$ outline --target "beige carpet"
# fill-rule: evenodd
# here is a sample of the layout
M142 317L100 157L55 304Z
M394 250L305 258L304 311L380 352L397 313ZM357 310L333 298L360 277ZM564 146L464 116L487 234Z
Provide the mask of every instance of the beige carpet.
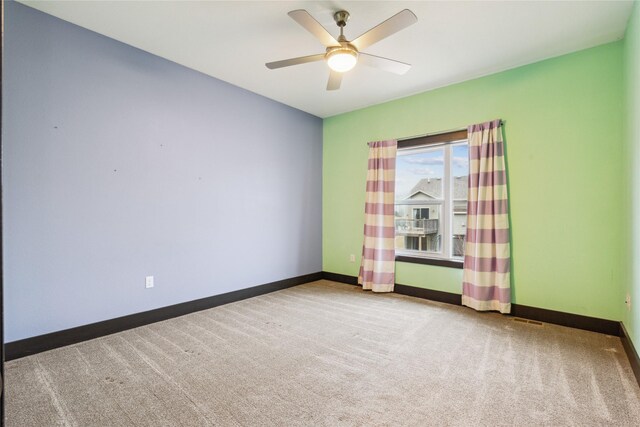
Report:
M480 314L468 309L392 294L372 294L354 286L319 281L6 363L6 409L8 426L287 426L306 425L310 426L541 425L640 425L640 391L618 338L546 324L540 326L516 321L498 314Z

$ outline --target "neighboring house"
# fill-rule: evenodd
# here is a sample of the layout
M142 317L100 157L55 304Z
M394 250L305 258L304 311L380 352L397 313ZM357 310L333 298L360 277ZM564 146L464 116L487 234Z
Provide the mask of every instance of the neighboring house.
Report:
M441 247L442 225L440 218L442 207L441 203L426 203L422 205L397 205L395 215L396 241L396 248L423 251L439 251ZM468 176L454 177L453 188L453 220L452 224L453 244L453 256L463 256L464 250L464 239L466 234L467 196ZM417 182L404 200L417 201L421 200L430 201L442 200L442 191L443 186L441 178L424 178Z

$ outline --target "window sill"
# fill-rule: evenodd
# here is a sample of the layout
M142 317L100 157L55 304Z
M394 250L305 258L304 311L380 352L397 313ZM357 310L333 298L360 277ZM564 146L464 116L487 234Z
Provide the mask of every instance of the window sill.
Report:
M463 268L463 262L459 261L444 259L426 258L413 256L403 255L395 255L395 261L398 262L413 263L417 264L432 265L446 267L461 269Z

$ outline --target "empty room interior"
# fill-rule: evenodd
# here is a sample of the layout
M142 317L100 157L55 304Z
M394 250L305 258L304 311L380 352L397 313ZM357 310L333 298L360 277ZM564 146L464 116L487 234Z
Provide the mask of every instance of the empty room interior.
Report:
M640 425L640 5L635 1L11 1L2 1L2 288L2 424L9 426L434 426Z

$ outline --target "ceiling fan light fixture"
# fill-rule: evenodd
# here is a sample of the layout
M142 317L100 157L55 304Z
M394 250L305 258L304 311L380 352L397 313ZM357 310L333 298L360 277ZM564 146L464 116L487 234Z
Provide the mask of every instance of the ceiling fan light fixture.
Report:
M329 50L326 55L327 65L334 71L342 73L349 71L356 66L358 54L355 49L348 47L340 47Z

